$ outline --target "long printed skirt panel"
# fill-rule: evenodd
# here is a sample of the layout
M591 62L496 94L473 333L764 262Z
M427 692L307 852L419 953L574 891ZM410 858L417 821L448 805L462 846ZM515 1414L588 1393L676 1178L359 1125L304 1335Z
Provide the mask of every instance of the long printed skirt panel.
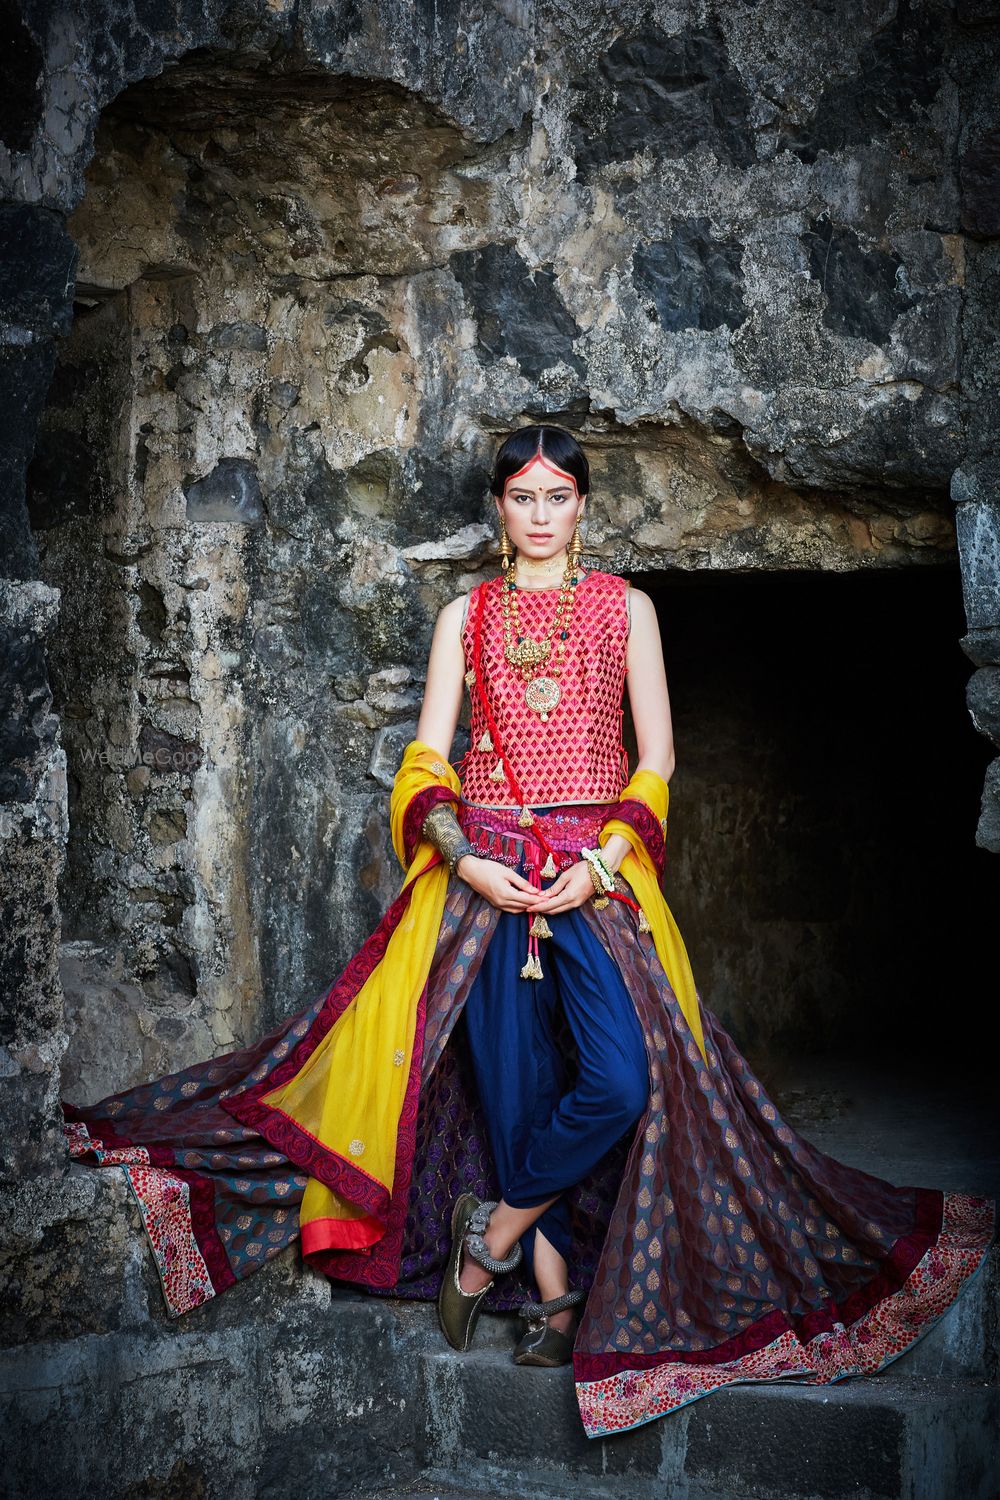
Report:
M590 1438L628 1430L728 1385L794 1379L815 1385L880 1370L936 1324L983 1262L995 1229L995 1202L983 1196L892 1184L823 1154L787 1124L720 1022L702 1005L708 1065L703 1061L648 935L624 901L596 910L589 901L577 911L621 977L642 1033L648 1065L649 1098L643 1115L563 1197L570 1227L569 1284L589 1287L576 1337L572 1371L584 1430ZM223 1108L223 1099L271 1076L326 1009L344 1004L379 957L402 908L399 898L331 990L255 1044L82 1108L64 1104L71 1154L84 1162L123 1167L137 1199L171 1312L182 1313L248 1275L296 1238L305 1174ZM371 1294L434 1299L448 1253L450 1205L462 1188L496 1199L501 1191L462 1013L501 914L462 882L453 880L418 1020L419 1070L409 1108L409 1169L394 1186L385 1261L396 1273L366 1279ZM537 1292L525 1262L486 1293L485 1309L509 1311ZM525 872L525 835L490 815L493 855ZM555 1009L556 1044L574 1061L573 1034L559 1006ZM573 810L561 810L572 847ZM549 938L538 943L544 972Z

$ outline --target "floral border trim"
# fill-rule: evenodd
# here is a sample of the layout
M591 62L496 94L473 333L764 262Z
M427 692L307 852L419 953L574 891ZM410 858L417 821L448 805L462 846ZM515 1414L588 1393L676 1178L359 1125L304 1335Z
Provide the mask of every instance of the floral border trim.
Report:
M645 1368L625 1368L596 1379L575 1379L575 1388L586 1437L611 1436L655 1419L728 1385L798 1377L801 1384L828 1384L851 1376L875 1373L904 1353L946 1313L968 1280L982 1267L996 1228L996 1202L983 1196L944 1192L940 1231L895 1289L873 1302L859 1318L846 1324L836 1319L836 1303L824 1309L834 1314L833 1326L804 1341L788 1326L776 1339L732 1361L695 1363L668 1358ZM592 1356L574 1354L575 1375L581 1375Z

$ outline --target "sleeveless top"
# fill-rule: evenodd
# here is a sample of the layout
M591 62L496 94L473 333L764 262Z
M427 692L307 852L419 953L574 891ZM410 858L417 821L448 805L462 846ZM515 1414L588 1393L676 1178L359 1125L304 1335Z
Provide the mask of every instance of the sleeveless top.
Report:
M524 701L525 677L505 659L501 576L489 579L472 591L467 601L462 633L466 671L472 670L478 591L485 590L481 663L483 685L504 751L523 789L524 804L516 800L507 779L489 779L500 759L496 750L478 749L488 729L477 689L471 688L470 748L457 767L464 803L493 807L527 807L616 802L629 779L628 758L622 740L623 697L630 618L627 578L593 569L576 585L569 637L559 673L560 699L545 722ZM519 621L525 634L541 640L553 622L560 589L518 590Z

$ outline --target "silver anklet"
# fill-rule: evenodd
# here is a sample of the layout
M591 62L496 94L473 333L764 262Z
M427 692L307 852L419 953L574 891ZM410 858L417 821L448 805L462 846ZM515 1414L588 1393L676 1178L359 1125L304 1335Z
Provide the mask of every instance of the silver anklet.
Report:
M497 1202L486 1200L479 1204L468 1219L464 1239L470 1254L481 1266L495 1274L513 1270L523 1259L523 1248L517 1240L510 1254L504 1259L498 1259L491 1254L483 1237L488 1224L492 1210L497 1207Z
M586 1294L583 1289L577 1288L555 1298L542 1302L526 1301L518 1310L520 1316L525 1318L533 1328L541 1326L549 1315L584 1300Z

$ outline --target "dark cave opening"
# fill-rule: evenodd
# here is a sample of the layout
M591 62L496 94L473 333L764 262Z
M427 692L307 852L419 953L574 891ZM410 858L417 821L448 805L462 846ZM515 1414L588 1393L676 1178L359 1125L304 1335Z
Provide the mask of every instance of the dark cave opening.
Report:
M966 711L965 685L973 669L958 643L966 627L957 565L889 571L751 573L681 572L633 577L654 598L661 624L677 756L671 787L664 893L685 937L699 990L742 1047L762 1058L873 1052L885 1058L949 1058L959 1069L985 1017L993 919L1000 906L1000 866L974 839L984 773L991 752Z

